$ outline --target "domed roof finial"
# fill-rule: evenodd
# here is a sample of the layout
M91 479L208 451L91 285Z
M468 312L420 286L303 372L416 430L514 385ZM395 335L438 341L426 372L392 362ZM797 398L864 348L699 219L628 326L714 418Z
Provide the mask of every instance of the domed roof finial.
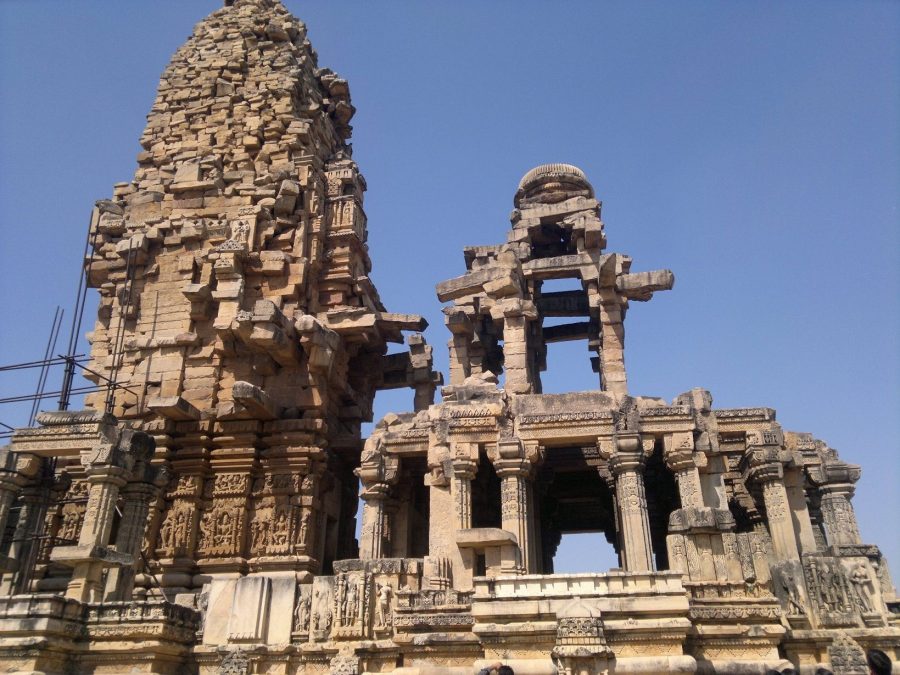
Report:
M593 199L594 193L593 188L582 170L573 165L561 163L551 163L538 166L527 172L520 181L514 200L515 208L532 203L555 203L576 196L585 196Z

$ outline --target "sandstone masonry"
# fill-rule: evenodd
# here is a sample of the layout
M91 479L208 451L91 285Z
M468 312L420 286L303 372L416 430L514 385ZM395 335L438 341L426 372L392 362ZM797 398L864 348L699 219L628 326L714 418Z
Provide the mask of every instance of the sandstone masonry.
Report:
M136 175L95 206L86 276L101 298L86 376L106 390L89 396L85 412L42 412L35 428L19 429L0 455L0 660L11 672L461 674L501 659L520 673L755 673L792 664L803 672L865 673L864 650L875 646L900 660L900 604L880 549L861 541L850 500L861 471L812 434L784 431L770 408L714 409L711 393L697 388L668 401L631 394L627 382L624 323L628 307L674 287L673 272L632 270L632 257L608 251L600 203L583 171L566 164L540 165L521 178L505 242L465 248L463 274L436 286L451 337L449 383L434 371L421 316L386 311L371 280L363 196L367 186L347 143L353 111L347 81L318 64L303 27L276 0L234 0L199 23L164 72L143 136ZM549 342L585 341L599 382L594 391L543 395L540 382ZM612 544L621 564L606 574L554 574L553 559L563 533L592 531ZM366 440L360 436L377 390L410 387L414 410L385 417ZM544 283L567 278L576 290L552 291ZM364 503L359 541L355 525L359 497ZM387 355L388 343L405 343L408 351Z

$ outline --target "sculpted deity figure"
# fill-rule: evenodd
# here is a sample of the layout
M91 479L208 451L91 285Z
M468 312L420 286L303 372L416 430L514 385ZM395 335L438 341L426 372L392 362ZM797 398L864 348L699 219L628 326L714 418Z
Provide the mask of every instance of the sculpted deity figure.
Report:
M391 619L391 598L393 593L393 589L390 584L379 585L378 594L378 623L379 627L386 627L389 623Z
M309 531L310 511L305 509L302 513L300 521L299 543L303 545L307 544Z
M874 611L873 605L870 597L869 590L870 579L864 563L860 562L853 569L850 575L850 579L860 608L864 613L869 613Z
M174 548L174 527L173 519L167 516L162 524L160 534L160 542L163 549L170 549Z
M298 596L297 605L295 613L295 630L300 631L304 631L308 630L310 617L311 600L312 598L311 593L305 592L301 586L298 592Z
M273 529L273 534L274 544L279 545L283 545L287 543L288 536L287 517L283 511L280 512L275 521Z
M790 613L805 614L805 609L802 604L802 601L795 577L790 570L784 569L781 574L781 584L785 591L788 600L789 610L794 610Z
M342 617L342 625L348 625L354 623L357 603L357 589L356 584L350 583L348 586L345 600L343 616Z
M250 228L246 222L242 220L236 220L231 223L230 232L230 239L234 241L245 243L248 239Z

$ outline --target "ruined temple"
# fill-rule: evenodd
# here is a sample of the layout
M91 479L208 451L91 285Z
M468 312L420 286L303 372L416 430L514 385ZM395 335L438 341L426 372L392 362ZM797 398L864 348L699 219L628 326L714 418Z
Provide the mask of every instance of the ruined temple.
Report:
M570 164L546 164L526 172L515 191L510 224L487 228L500 243L465 248L463 274L436 286L450 336L448 383L434 370L421 316L387 311L371 281L363 198L367 186L347 143L353 111L347 81L318 63L303 26L275 0L234 0L199 23L165 70L143 135L136 174L94 207L84 274L101 298L85 376L104 388L86 398L86 410L41 412L38 427L19 429L0 454L0 660L10 671L53 673L382 673L463 675L500 659L520 673L757 673L791 664L807 674L824 665L837 673L866 673L864 650L875 647L900 660L900 605L881 551L861 541L850 500L861 471L812 434L784 431L771 408L718 409L699 387L667 401L628 390L624 320L630 304L674 288L673 272L632 270L632 257L608 250L600 203L586 174ZM598 382L594 391L542 394L548 343L586 341ZM591 532L614 547L620 565L606 573L554 574L553 559L563 533ZM412 411L388 415L363 439L376 391L409 387ZM552 290L549 280L568 279L572 290Z

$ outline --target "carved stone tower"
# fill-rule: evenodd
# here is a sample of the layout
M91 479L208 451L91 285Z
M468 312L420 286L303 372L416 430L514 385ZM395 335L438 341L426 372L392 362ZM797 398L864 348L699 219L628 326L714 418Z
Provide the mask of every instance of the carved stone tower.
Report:
M86 279L101 296L86 375L105 390L88 397L88 411L41 413L38 428L18 429L0 457L0 663L19 672L250 674L470 673L500 659L520 673L758 673L790 663L808 673L825 664L840 675L861 672L865 648L900 654L900 610L886 562L876 546L862 543L850 500L861 471L811 434L784 432L770 407L714 409L710 392L695 388L670 401L629 393L624 360L624 320L629 304L674 286L670 271L631 272L631 257L607 251L600 204L584 172L570 164L542 164L521 178L505 243L465 248L465 274L437 285L450 334L450 383L440 390L420 316L386 312L371 281L363 197L366 186L347 144L353 110L347 82L318 64L303 27L276 0L233 0L201 22L162 75L133 178L95 206ZM590 391L542 394L548 343L584 339L600 382ZM612 546L619 565L605 573L556 574L553 555L567 533L593 534L595 546ZM360 435L378 389L411 387L412 411L384 416L364 442ZM409 351L387 355L387 343L405 341ZM551 289L557 278L573 282L567 290ZM357 542L357 500L364 504Z

